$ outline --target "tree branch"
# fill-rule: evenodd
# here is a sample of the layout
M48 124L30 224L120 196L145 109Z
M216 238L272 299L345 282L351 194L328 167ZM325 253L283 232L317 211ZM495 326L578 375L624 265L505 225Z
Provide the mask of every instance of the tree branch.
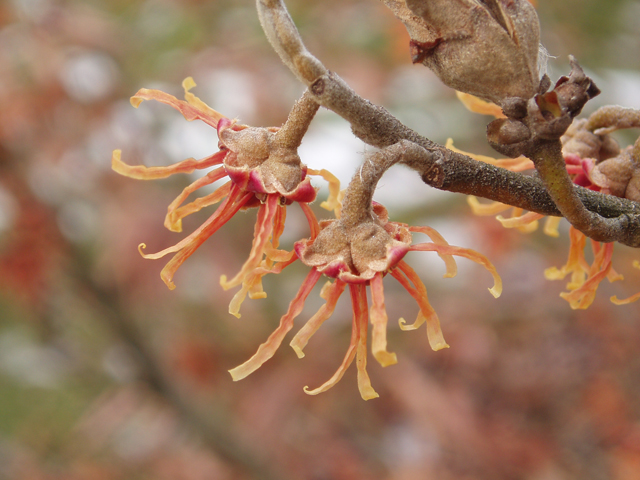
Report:
M402 162L419 173L425 183L438 189L486 198L545 215L563 216L543 183L538 177L513 172L480 162L462 154L454 152L422 136L403 124L385 109L372 103L358 95L335 73L327 71L321 63L307 51L290 17L282 0L257 0L257 6L265 33L282 60L302 82L307 85L314 99L320 104L350 122L353 133L367 144L380 148L390 146L402 140L408 140L422 147L425 153ZM578 186L571 186L588 212L579 228L600 241L616 241L634 247L640 247L640 204L614 196L600 194ZM594 228L596 223L606 224L607 236L602 234L603 228Z

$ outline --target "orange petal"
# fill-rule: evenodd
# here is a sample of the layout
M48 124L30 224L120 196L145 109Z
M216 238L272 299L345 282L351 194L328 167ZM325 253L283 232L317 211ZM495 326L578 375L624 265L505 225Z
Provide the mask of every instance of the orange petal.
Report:
M276 330L270 335L266 342L260 345L257 351L249 360L229 371L234 381L240 380L252 373L273 356L283 340L285 335L291 330L295 317L302 311L305 300L317 282L321 275L315 268L310 271L297 294L290 303L287 313L281 317L280 323Z
M164 223L165 227L171 231L178 232L182 232L182 224L181 219L190 214L199 211L200 209L217 202L198 201L188 204L187 208L177 209L188 197L191 193L204 186L211 184L227 175L225 169L222 167L208 173L208 174L200 178L185 188L177 198L168 206L168 211ZM228 194L230 187L230 181L221 190L217 190L212 194L218 202Z
M497 118L505 118L502 108L495 104L481 99L471 94L456 91L456 95L466 108L472 112L487 115L491 115Z
M245 262L240 271L235 277L228 281L225 275L221 276L220 283L223 289L227 290L241 284L247 275L259 266L265 253L265 247L271 236L273 231L273 221L276 214L280 199L279 195L267 195L266 203L260 206L256 223L254 234L254 239L249 257Z
M217 128L218 122L223 118L227 118L223 115L207 106L202 102L199 103L195 102L192 104L187 101L178 100L177 98L167 93L158 90L142 88L131 99L131 104L137 108L145 100L154 100L171 106L180 112L188 122L198 119L208 124L214 128ZM185 90L188 96L188 89L193 87L196 83L190 83ZM186 81L182 83L184 87Z
M267 242L264 249L266 265L268 268L275 262L288 261L295 252L278 249L280 237L284 230L286 218L287 210L284 205L279 205L273 221L273 231L271 241Z
M355 317L355 312L354 314L354 318L352 322L352 330L350 343L344 358L337 370L331 378L319 387L311 390L305 386L304 389L305 393L312 395L316 395L324 392L331 388L340 381L347 369L353 361L355 356L359 337L359 325ZM341 282L344 289L344 282Z
M481 265L490 272L493 277L494 282L494 286L489 289L490 293L497 299L502 293L502 280L492 263L483 255L471 249L448 245L439 245L431 243L423 243L410 246L410 251L434 251L439 253L460 256L471 260Z
M589 307L594 300L596 291L601 281L605 279L611 267L610 262L603 270L591 276L579 287L569 292L563 292L559 295L564 299L568 301L572 309L585 309Z
M639 299L640 299L640 293L631 296L625 299L618 299L617 296L612 296L610 299L611 302L617 305L623 305L635 302Z
M396 354L387 351L387 328L388 318L384 301L383 278L383 273L377 272L370 282L372 304L369 311L369 315L372 326L372 353L380 365L384 367L398 363Z
M595 258L593 263L589 270L587 279L582 284L568 292L564 292L559 295L568 301L572 309L585 309L589 307L595 298L595 294L599 285L608 275L612 266L611 261L614 243L608 243L603 246L598 242L592 242Z
M406 322L401 318L399 322L401 330L413 330L419 328L422 324L426 322L428 339L431 348L435 351L450 347L444 339L439 319L437 314L429 302L426 288L414 270L405 262L402 261L398 263L398 268L391 271L391 275L400 283L417 302L420 309L416 321L411 325L405 325Z
M187 77L182 81L182 86L185 91L185 98L188 103L197 109L205 114L208 118L219 120L225 117L221 114L210 107L196 96L189 91L196 86L196 84L192 77Z
M112 160L111 164L112 168L115 172L127 177L142 180L153 180L166 178L177 173L191 173L197 169L207 168L221 163L224 159L226 152L220 152L200 160L195 160L193 157L166 167L147 167L142 165L132 166L125 164L121 159L121 150L114 150L112 153Z
M161 271L161 277L170 290L175 288L172 278L179 267L199 246L231 218L252 197L252 194L232 190L230 194L225 201L207 221L193 233L174 246L157 253L148 255L142 254L142 248L146 247L143 243L138 247L144 258L151 259L156 259L173 252L178 252L167 264Z
M478 201L477 197L471 195L467 197L467 202L475 215L482 216L496 215L497 214L505 211L512 207L508 205L498 202L493 202L489 204L483 204Z
M273 230L271 244L271 248L277 249L279 245L279 240L284 230L286 218L287 210L285 206L279 205L276 212L273 222Z
M458 149L453 146L453 141L450 137L446 142L445 147L453 151L470 157L476 160L503 168L512 171L517 172L529 170L535 168L533 162L529 159L523 156L513 159L512 158L496 159L492 157L470 153Z
M534 212L528 212L522 215L517 215L510 218L505 218L499 215L495 218L506 228L516 228L525 233L530 233L534 231L538 228L538 220L544 216Z
M165 219L165 227L173 231L181 231L182 227L182 219L191 214L199 211L202 209L215 204L219 202L227 196L231 190L232 182L227 182L212 193L196 199L194 201L187 204L172 211L169 210ZM180 230L175 229L180 228Z
M329 194L328 199L320 204L321 207L327 210L336 212L336 217L339 218L339 213L341 206L341 202L339 198L340 190L340 182L338 178L326 169L317 170L309 169L306 171L310 175L316 175L321 176L324 180L328 182Z
M327 301L307 322L296 334L290 343L290 345L294 350L299 358L304 358L304 353L303 351L312 335L317 331L324 321L328 319L333 313L335 309L337 301L345 289L346 283L337 278L333 283L327 282L323 287L321 293L321 297Z
M584 257L584 250L586 246L586 236L573 227L570 227L570 248L567 263L559 269L555 267L548 268L544 272L545 277L549 280L562 280L567 274L572 273L572 280L571 284L577 284L577 287L584 282L585 272L589 271L589 266Z
M367 359L367 343L368 317L367 313L368 309L365 285L349 285L351 294L354 314L354 320L358 328L358 334L356 350L356 358L357 378L358 388L362 398L368 400L379 396L372 386L366 369Z
M315 215L307 203L299 203L300 206L308 221L311 232L311 239L315 239L319 233L320 229L318 221Z
M563 217L557 217L549 216L546 220L544 225L543 232L547 235L555 238L559 237L558 227Z
M280 273L284 268L292 263L296 260L295 252L284 252L288 255L278 255L279 259L277 265L272 265L269 263L272 259L262 261L260 267L256 268L243 280L242 287L233 297L229 305L229 313L239 318L241 317L239 310L247 295L252 299L262 299L268 297L262 286L262 279L265 275L273 273L274 274ZM282 252L278 249L277 252Z
M262 288L262 282L261 280L263 275L253 275L249 278L245 279L240 290L233 297L229 305L229 313L238 318L242 317L239 310L248 293L251 299L266 298L266 294Z
M197 229L178 243L159 252L152 254L146 254L142 252L146 248L146 244L142 243L138 246L139 251L143 258L155 260L160 258L170 253L177 252L184 248L199 237L213 224L217 225L220 217L225 216L225 211L230 208L234 208L235 212L240 209L241 205L235 205L238 201L241 191L236 188L232 188L231 192L225 200L207 220ZM243 204L250 199L250 195L246 193L245 197L241 198Z
M433 228L426 226L419 226L415 227L411 226L408 229L412 232L416 232L423 233L429 236L434 243L441 245L449 245L447 241ZM446 272L443 278L452 278L456 276L457 272L457 265L453 256L449 255L439 254L440 258L444 261L446 268Z

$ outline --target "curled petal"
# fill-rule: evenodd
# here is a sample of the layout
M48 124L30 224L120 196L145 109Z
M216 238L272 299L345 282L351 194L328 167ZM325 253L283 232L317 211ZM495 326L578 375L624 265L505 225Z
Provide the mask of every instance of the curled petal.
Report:
M420 309L416 320L412 325L407 325L404 319L399 319L399 326L404 331L417 329L426 321L428 340L432 350L436 351L450 347L444 339L439 319L437 314L430 304L428 299L426 287L412 268L406 262L402 261L398 265L398 267L390 272L393 277L398 281L417 302Z
M226 176L225 169L221 167L196 180L182 191L180 195L169 205L164 224L167 229L176 232L182 232L182 224L181 219L190 214L198 211L206 206L216 203L226 196L230 190L230 182L213 193L197 200L180 209L179 207L188 197L191 193L204 186L209 185Z
M316 395L324 392L331 388L340 381L344 374L355 358L359 337L359 324L355 317L355 311L354 314L354 318L352 322L352 330L350 343L344 358L341 364L332 377L319 387L310 390L306 385L304 388L305 393L312 395ZM344 289L344 282L340 282Z
M589 307L594 300L596 291L601 281L603 281L607 276L611 268L611 259L609 255L608 261L603 262L601 270L589 276L583 284L569 292L563 292L559 295L564 299L568 301L572 309L585 309Z
M367 338L368 324L366 288L364 285L349 285L353 305L354 317L354 321L358 328L358 334L356 350L356 358L357 378L358 388L363 399L368 400L379 396L372 386L366 369L367 359Z
M475 215L484 216L495 215L505 211L512 207L508 205L498 202L493 202L489 204L483 204L478 201L477 197L473 196L467 196L467 202Z
M178 252L167 264L161 271L161 277L169 289L174 289L175 285L172 280L175 273L179 267L200 245L223 225L249 201L253 195L249 193L241 192L233 187L231 192L225 201L197 230L177 244L158 253L149 255L142 253L142 249L146 247L145 243L139 246L140 252L145 259L158 259L169 253Z
M481 265L490 272L494 280L494 286L489 289L490 293L496 298L500 297L502 290L502 280L492 263L483 255L471 249L448 245L439 245L431 243L423 243L411 246L409 250L416 251L433 251L444 254L460 256L473 261Z
M397 363L397 358L396 354L387 351L387 338L386 338L388 318L384 301L383 280L383 274L379 272L371 279L370 285L371 291L372 303L369 314L372 326L372 353L381 366L385 367Z
M239 310L247 295L252 299L266 298L267 294L263 291L262 284L262 275L251 275L250 278L245 279L240 290L233 297L229 305L229 313L233 315L237 318L241 317Z
M476 160L503 168L515 172L519 172L529 170L535 168L533 162L529 159L523 156L514 158L495 159L491 157L463 151L454 147L453 145L453 141L450 137L446 142L445 147L453 151L470 157Z
M328 182L329 194L328 199L320 204L321 207L329 211L334 211L337 219L340 215L341 202L339 198L340 192L340 182L338 178L326 169L317 170L309 169L306 172L310 175L316 175L321 176L324 180Z
M456 92L456 96L466 108L472 112L487 115L491 115L497 118L505 118L502 108L494 103L483 100L473 95L457 91Z
M266 203L260 206L254 234L254 240L249 257L237 275L232 279L228 281L226 276L222 274L220 282L223 289L227 290L241 284L246 276L259 265L263 258L267 243L273 232L273 222L276 212L279 207L280 196L276 195L268 195Z
M270 248L277 249L279 245L279 240L284 230L286 218L287 208L277 208L274 216L273 223L273 230Z
M622 305L632 303L640 299L640 293L636 294L623 300L618 299L616 295L610 298L611 302L617 305ZM637 260L633 262L634 269L635 268L640 269L640 264Z
M544 216L534 212L527 212L527 213L506 219L500 215L495 218L506 228L516 228L525 233L530 233L536 230L538 226L538 220Z
M142 180L153 180L166 178L177 173L191 173L197 169L204 169L222 163L223 159L227 152L222 151L200 160L190 158L172 165L164 167L147 167L142 165L132 166L125 164L121 159L121 150L117 149L112 152L112 160L111 164L112 168L115 172L127 177Z
M274 250L278 252L277 259L268 258L262 261L260 266L251 272L245 279L242 284L242 288L234 295L229 305L229 313L239 318L241 317L239 310L247 295L252 299L259 299L266 298L267 294L263 291L262 278L268 274L278 274L297 259L294 251L288 252L278 250ZM271 264L276 261L275 265Z
M547 235L555 238L559 237L558 227L563 217L555 217L549 216L546 220L544 225L543 232Z
M412 227L414 226L408 228L412 232L418 232L423 233L430 237L433 242L440 245L449 245L442 235L434 229L426 226L418 227ZM440 258L444 261L446 268L446 272L443 278L452 278L456 276L457 272L457 265L453 256L449 255L439 254Z
M205 114L208 118L215 119L219 120L226 117L210 107L198 97L189 91L196 86L196 84L192 77L188 77L183 80L182 85L185 92L185 98L188 103L197 109ZM215 128L217 125L211 125Z
M179 100L175 97L162 91L144 88L139 90L131 99L131 104L136 108L145 100L154 100L171 106L180 112L188 122L199 119L217 129L218 122L226 117L209 107L188 91L196 85L192 78L189 77L183 81L183 87L185 90L185 95L188 101Z
M326 320L333 314L338 300L347 285L338 279L332 283L328 281L323 287L320 296L327 301L296 334L290 343L290 345L294 350L299 358L303 358L304 354L303 350L311 337L319 328L325 320Z
M567 274L572 273L574 277L574 284L577 277L588 270L589 266L584 257L584 249L586 245L586 236L571 226L570 231L570 248L567 263L559 269L555 267L548 268L544 272L545 277L549 280L563 280ZM572 289L569 284L567 288ZM578 284L583 284L581 280Z
M278 208L273 221L273 231L271 241L266 243L265 252L266 261L271 262L267 265L272 265L273 262L284 262L289 260L293 257L295 257L295 252L278 249L280 236L281 236L284 230L287 208Z
M200 227L178 243L159 252L152 254L146 254L142 251L147 248L145 243L141 243L138 247L139 252L143 258L155 260L163 257L170 253L174 253L186 247L197 239L202 237L207 232L211 232L209 235L215 232L222 224L221 220L223 217L225 222L232 217L227 214L231 211L228 209L233 209L235 214L249 199L252 194L245 194L242 198L239 194L243 193L237 188L233 188L229 195L225 200L218 208ZM242 201L242 205L238 204L240 198Z
M213 192L203 197L197 198L194 201L187 204L172 211L169 210L165 219L165 227L173 231L181 231L182 225L181 220L187 216L209 206L216 204L228 196L232 186L232 182L228 182Z
M265 343L261 344L257 351L249 360L229 371L234 381L240 380L252 373L273 356L287 333L291 330L295 318L302 310L305 301L312 289L320 278L321 274L316 270L312 269L304 281L300 289L294 298L290 303L287 313L281 317L280 323L276 330L271 334Z
M274 262L285 262L289 260L293 257L295 257L295 251L289 251L278 249L273 248L269 242L265 248L265 255L268 260Z
M618 281L624 280L624 276L620 274L615 271L612 266L606 278L611 283Z
M314 240L318 235L320 231L320 227L317 219L315 215L307 203L300 203L300 206L308 221L311 232L311 236L310 240Z
M640 293L631 296L625 299L618 299L615 295L611 297L610 296L610 301L616 305L624 305L629 304L635 302L640 299Z
M590 265L586 260L584 254L586 246L586 236L572 227L570 231L571 244L567 263L559 269L551 268L545 271L546 278L552 280L564 278L567 274L571 273L571 280L566 286L568 291L561 293L561 297L568 301L572 309L585 309L593 303L598 286L605 278L612 282L622 279L622 276L613 270L611 261L613 253L614 244L591 241L594 258ZM618 304L635 301L634 296L622 301L612 296L612 302Z

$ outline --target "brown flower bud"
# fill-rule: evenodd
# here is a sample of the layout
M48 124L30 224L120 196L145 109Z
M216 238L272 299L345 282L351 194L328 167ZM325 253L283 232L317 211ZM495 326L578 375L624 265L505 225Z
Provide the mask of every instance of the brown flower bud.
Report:
M592 158L599 162L616 156L620 154L620 148L617 142L610 135L597 135L587 129L587 119L579 119L574 121L561 138L564 155L574 154L581 158Z
M640 202L640 168L635 168L633 172L630 180L625 191L625 198L638 202Z
M382 0L405 25L411 38L411 55L414 63L421 63L433 70L445 84L457 90L474 95L498 104L509 97L531 98L538 90L540 79L538 69L539 41L539 22L534 7L526 0Z
M631 154L631 147L628 147L617 156L598 163L594 168L590 174L591 181L596 185L602 188L602 192L616 196L626 198L633 200L637 200L637 189L638 178L634 179L633 186L629 188L632 177L638 177L637 173L638 169Z

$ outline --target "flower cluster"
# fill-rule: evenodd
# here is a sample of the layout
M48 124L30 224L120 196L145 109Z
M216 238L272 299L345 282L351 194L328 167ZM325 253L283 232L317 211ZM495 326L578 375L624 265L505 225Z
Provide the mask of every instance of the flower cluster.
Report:
M415 330L425 323L430 346L435 351L449 347L444 339L437 314L429 302L426 288L416 273L402 258L410 251L436 251L446 265L446 277L455 277L457 269L453 255L464 257L484 266L494 276L494 286L488 290L497 298L501 293L502 287L501 280L492 264L482 255L472 250L449 245L439 233L430 227L416 227L389 221L386 209L381 204L371 203L367 220L359 222L344 221L344 217L322 222L321 231L316 238L297 242L295 250L302 262L313 268L309 282L315 282L321 273L336 280L324 286L323 296L328 303L300 330L291 343L299 358L303 356L303 348L322 322L331 315L337 299L348 285L353 311L352 335L349 347L342 363L336 372L327 382L313 390L304 390L310 394L321 393L333 386L342 376L355 357L358 374L358 385L362 398L369 399L378 396L371 386L366 370L367 313L372 326L372 353L380 365L384 367L395 364L397 360L396 354L388 351L386 333L388 320L384 300L383 277L388 273L403 286L420 307L414 324L407 325L404 319L399 320L401 330ZM432 241L412 245L412 233L426 234ZM366 286L370 287L372 308L368 309Z
M640 140L634 145L622 150L609 134L616 129L640 126L640 117L618 107L606 107L594 113L589 119L575 120L562 138L563 154L567 170L575 184L595 191L640 201L636 184L636 165L640 165ZM587 309L593 301L599 284L606 278L610 283L624 278L613 269L612 262L614 243L603 243L589 239L571 225L569 234L570 244L567 263L560 268L552 267L545 270L544 275L548 280L562 280L570 274L570 280L566 286L567 290L559 295L570 303L571 309ZM497 219L505 228L515 228L525 233L534 232L538 227L538 221L544 216L533 212L525 212L521 209L497 202L486 204L480 203L476 197L468 196L468 202L475 215L495 215L512 210L509 218L498 215ZM481 161L516 172L534 169L534 163L526 157L499 159L459 151L453 147L453 142L449 138L447 147ZM469 110L478 113L492 115L498 118L503 117L500 107L467 94L459 93L458 97ZM553 237L559 237L558 227L561 217L546 217L544 233ZM611 297L612 302L619 305L633 302L640 299L640 293L625 299L619 299L615 296ZM593 259L590 263L584 255L588 242L591 246ZM634 262L635 268L640 268L640 263Z
M167 167L129 166L121 161L121 150L113 151L112 166L114 171L130 178L149 180L164 178L179 173L187 173L220 165L192 183L169 205L164 224L171 231L182 232L182 218L207 207L222 202L212 215L195 231L173 246L153 254L144 254L145 243L139 246L142 257L149 259L157 259L172 253L176 254L161 271L161 277L169 289L174 289L173 277L180 266L208 238L216 232L239 211L256 207L258 211L253 244L249 257L239 272L229 281L224 275L220 281L224 289L243 285L230 304L230 313L239 317L239 308L247 293L252 299L265 297L261 280L267 273L278 272L294 260L294 253L277 249L284 226L287 204L298 203L310 222L314 216L307 204L316 198L316 190L310 183L309 174L321 175L333 184L336 178L324 170L316 172L302 164L296 152L300 135L288 128L258 128L241 125L209 107L189 90L196 85L190 76L183 83L185 102L159 90L140 89L131 99L132 106L138 107L143 100L155 100L172 106L189 121L198 119L215 128L219 138L219 152L199 160L191 158ZM191 193L226 177L230 180L213 192L182 206Z
M183 82L185 102L158 90L141 89L131 100L136 107L144 100L155 100L172 106L189 121L199 119L217 130L220 151L201 160L188 159L167 167L130 166L122 162L120 150L113 151L112 166L116 172L132 178L150 180L212 167L217 167L192 183L169 205L164 225L171 231L180 232L182 218L201 209L222 202L211 216L195 231L173 246L154 254L143 254L144 243L139 248L143 258L157 259L171 253L176 254L161 271L161 277L170 289L175 288L173 278L178 268L208 238L217 231L238 211L253 208L258 210L251 253L240 270L233 278L221 277L221 286L226 289L241 287L230 303L229 312L238 317L241 304L247 296L254 299L266 297L262 284L263 276L279 272L298 259L311 269L276 329L249 360L230 371L234 380L240 380L253 372L274 355L301 312L306 299L323 275L332 279L325 284L319 293L326 302L308 321L292 339L291 346L299 357L304 356L303 349L322 323L332 315L339 297L348 287L352 303L353 316L351 341L341 365L329 380L315 389L304 388L309 395L324 392L338 382L350 364L356 359L359 391L364 399L377 397L366 372L368 324L372 325L372 354L383 367L397 363L396 355L387 350L386 330L388 321L384 300L383 277L389 274L399 282L420 307L415 322L408 325L400 318L400 329L413 330L426 323L428 339L433 350L447 348L437 315L429 302L426 288L418 275L403 259L409 251L434 251L441 257L446 266L445 278L456 275L455 255L464 257L482 265L494 276L494 286L489 290L496 298L502 292L501 280L492 264L482 255L472 250L449 245L440 234L430 227L415 227L389 221L386 209L370 199L378 179L361 194L340 192L338 180L326 170L315 171L303 165L296 151L318 106L306 94L294 107L284 125L279 128L259 128L242 125L221 115L189 92L196 84L189 78ZM279 249L279 240L284 228L287 206L296 202L305 214L311 235L297 242L290 251ZM320 205L335 213L335 219L318 221L308 204L316 199L316 190L310 183L309 175L319 175L329 183L329 199ZM214 192L183 205L190 194L225 177L229 180ZM412 244L412 233L426 234L432 242ZM367 286L370 290L372 305L368 305ZM360 188L355 176L353 183Z

